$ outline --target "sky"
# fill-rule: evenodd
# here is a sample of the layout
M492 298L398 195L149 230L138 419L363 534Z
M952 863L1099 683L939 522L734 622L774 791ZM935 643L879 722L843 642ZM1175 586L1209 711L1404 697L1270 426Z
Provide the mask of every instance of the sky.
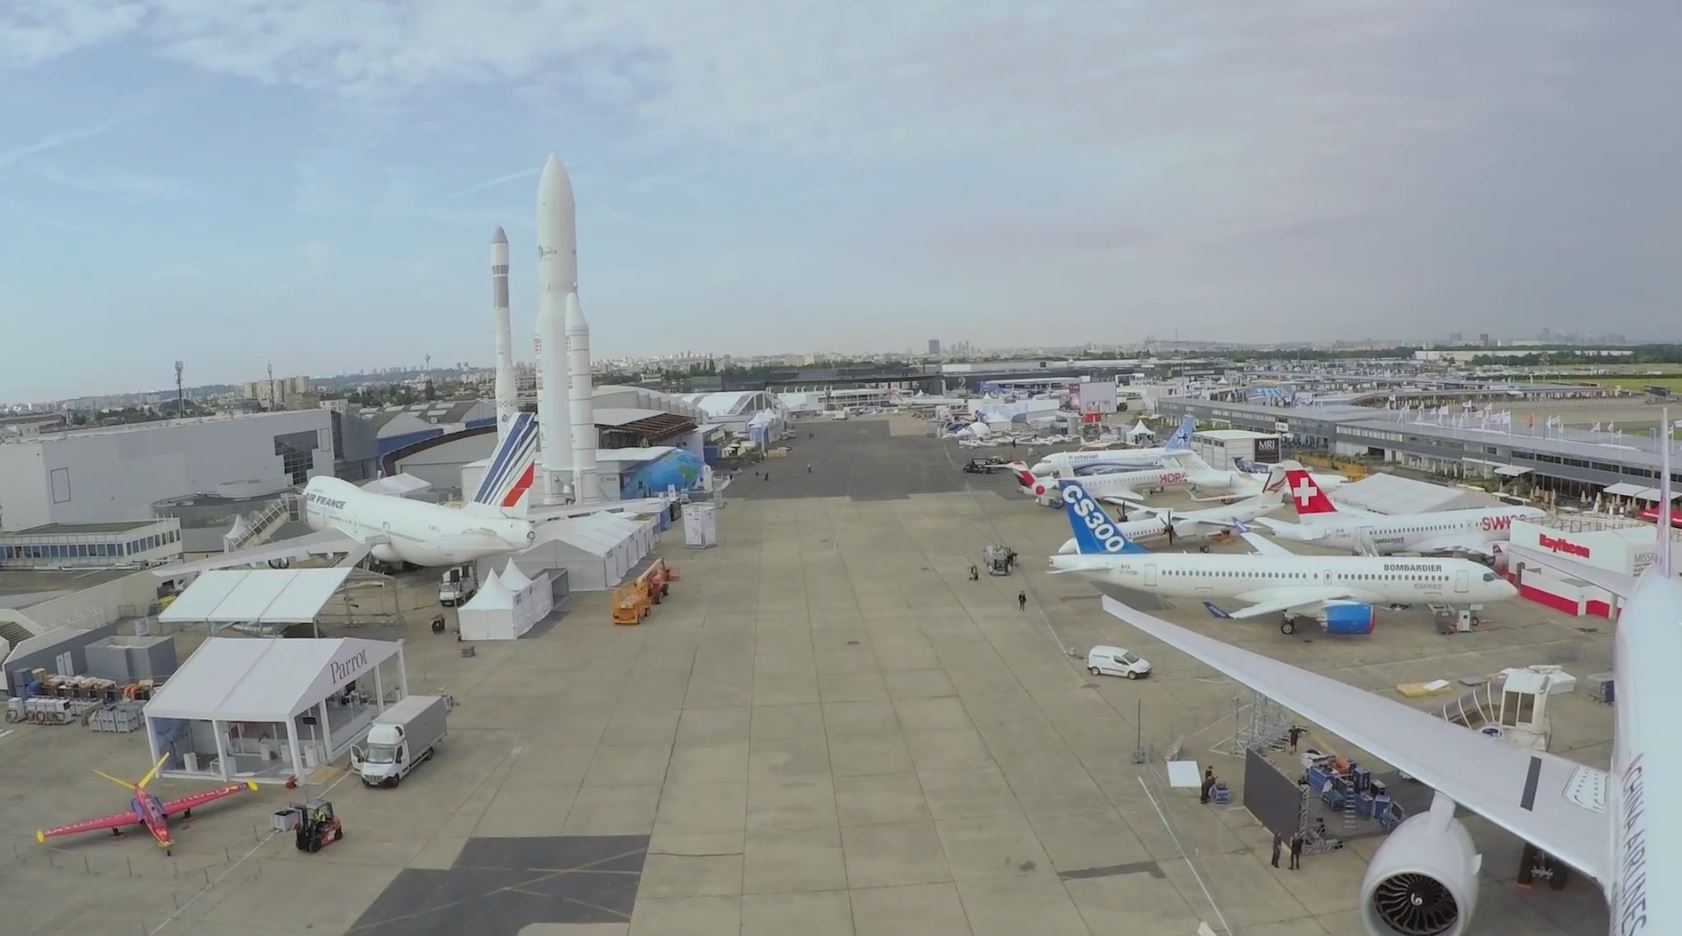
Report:
M1314 2L919 0L582 0L6 0L0 17L0 402L167 387L181 358L189 385L363 368L493 359L487 243L499 223L511 239L515 346L528 356L536 310L535 177L550 151L568 164L578 202L580 293L597 355L902 350L936 338L993 346L1129 342L1149 336L1231 341L1622 331L1633 337L1677 338L1682 178L1682 5L1666 2Z

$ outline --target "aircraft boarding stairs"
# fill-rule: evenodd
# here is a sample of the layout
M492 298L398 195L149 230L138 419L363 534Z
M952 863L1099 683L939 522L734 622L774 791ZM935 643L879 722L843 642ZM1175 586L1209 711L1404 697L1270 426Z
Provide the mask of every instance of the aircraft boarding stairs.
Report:
M271 502L262 510L251 515L241 515L237 517L233 526L223 537L224 553L262 545L270 540L276 531L298 513L297 495L288 493Z
M1498 690L1494 680L1484 683L1444 705L1439 715L1446 720L1480 732L1495 740L1536 750L1547 750L1551 730L1546 711L1549 674L1529 671L1517 671L1510 674Z

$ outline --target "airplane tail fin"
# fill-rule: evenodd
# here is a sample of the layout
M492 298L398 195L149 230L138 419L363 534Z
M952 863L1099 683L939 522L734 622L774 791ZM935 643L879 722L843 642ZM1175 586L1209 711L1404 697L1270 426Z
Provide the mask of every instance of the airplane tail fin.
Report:
M1672 544L1674 535L1672 521L1674 506L1672 501L1671 456L1672 434L1675 428L1669 419L1667 406L1661 410L1661 456L1656 553L1654 561L1660 576L1668 579L1672 574Z
M1010 464L1009 469L1016 478L1020 486L1035 497L1044 496L1051 488L1052 482L1040 479L1028 468L1025 462L1018 460Z
M1147 552L1128 539L1103 509L1076 480L1062 480L1060 484L1060 491L1078 553L1088 555L1108 555L1137 554Z
M511 423L505 435L494 451L478 489L466 506L467 510L477 513L520 517L525 515L527 495L535 478L535 458L538 436L538 428L534 414L521 412Z
M136 785L139 789L144 789L156 778L164 763L168 760L168 755L166 754L156 762L148 772Z
M92 769L95 774L121 787L128 791L132 794L138 785L137 784L119 779L98 769Z
M1286 469L1287 491L1292 498L1298 514L1303 515L1336 513L1337 509L1316 483L1306 469L1299 466Z
M1178 428L1167 441L1164 447L1164 452L1190 451L1190 438L1195 428L1195 419L1190 416L1186 416Z

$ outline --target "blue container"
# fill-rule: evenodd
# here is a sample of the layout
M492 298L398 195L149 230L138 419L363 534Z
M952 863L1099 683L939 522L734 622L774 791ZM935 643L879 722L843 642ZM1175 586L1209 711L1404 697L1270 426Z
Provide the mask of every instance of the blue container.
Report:
M1346 635L1369 634L1374 630L1375 614L1371 605L1363 604L1341 604L1328 606L1324 612L1326 633L1331 634L1342 634Z
M1370 793L1362 793L1359 797L1356 807L1357 814L1362 818L1371 818L1374 814L1375 799Z
M1318 766L1314 766L1309 768L1307 773L1310 786L1317 793L1323 791L1326 786L1330 775L1324 768Z

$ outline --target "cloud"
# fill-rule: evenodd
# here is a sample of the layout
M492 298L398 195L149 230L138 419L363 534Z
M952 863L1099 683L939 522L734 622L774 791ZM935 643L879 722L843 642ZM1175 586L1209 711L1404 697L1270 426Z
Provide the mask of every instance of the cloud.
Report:
M180 198L188 193L187 185L179 180L136 172L116 166L67 168L56 163L37 161L31 166L31 171L40 178L60 187L88 193L150 200Z
M138 29L146 12L145 4L138 2L113 2L109 0L9 0L0 11L0 67L26 67L45 62L80 49L98 45Z
M511 173L477 183L443 197L445 201L459 199L472 194L518 180L537 177L540 173L539 169L534 168Z

